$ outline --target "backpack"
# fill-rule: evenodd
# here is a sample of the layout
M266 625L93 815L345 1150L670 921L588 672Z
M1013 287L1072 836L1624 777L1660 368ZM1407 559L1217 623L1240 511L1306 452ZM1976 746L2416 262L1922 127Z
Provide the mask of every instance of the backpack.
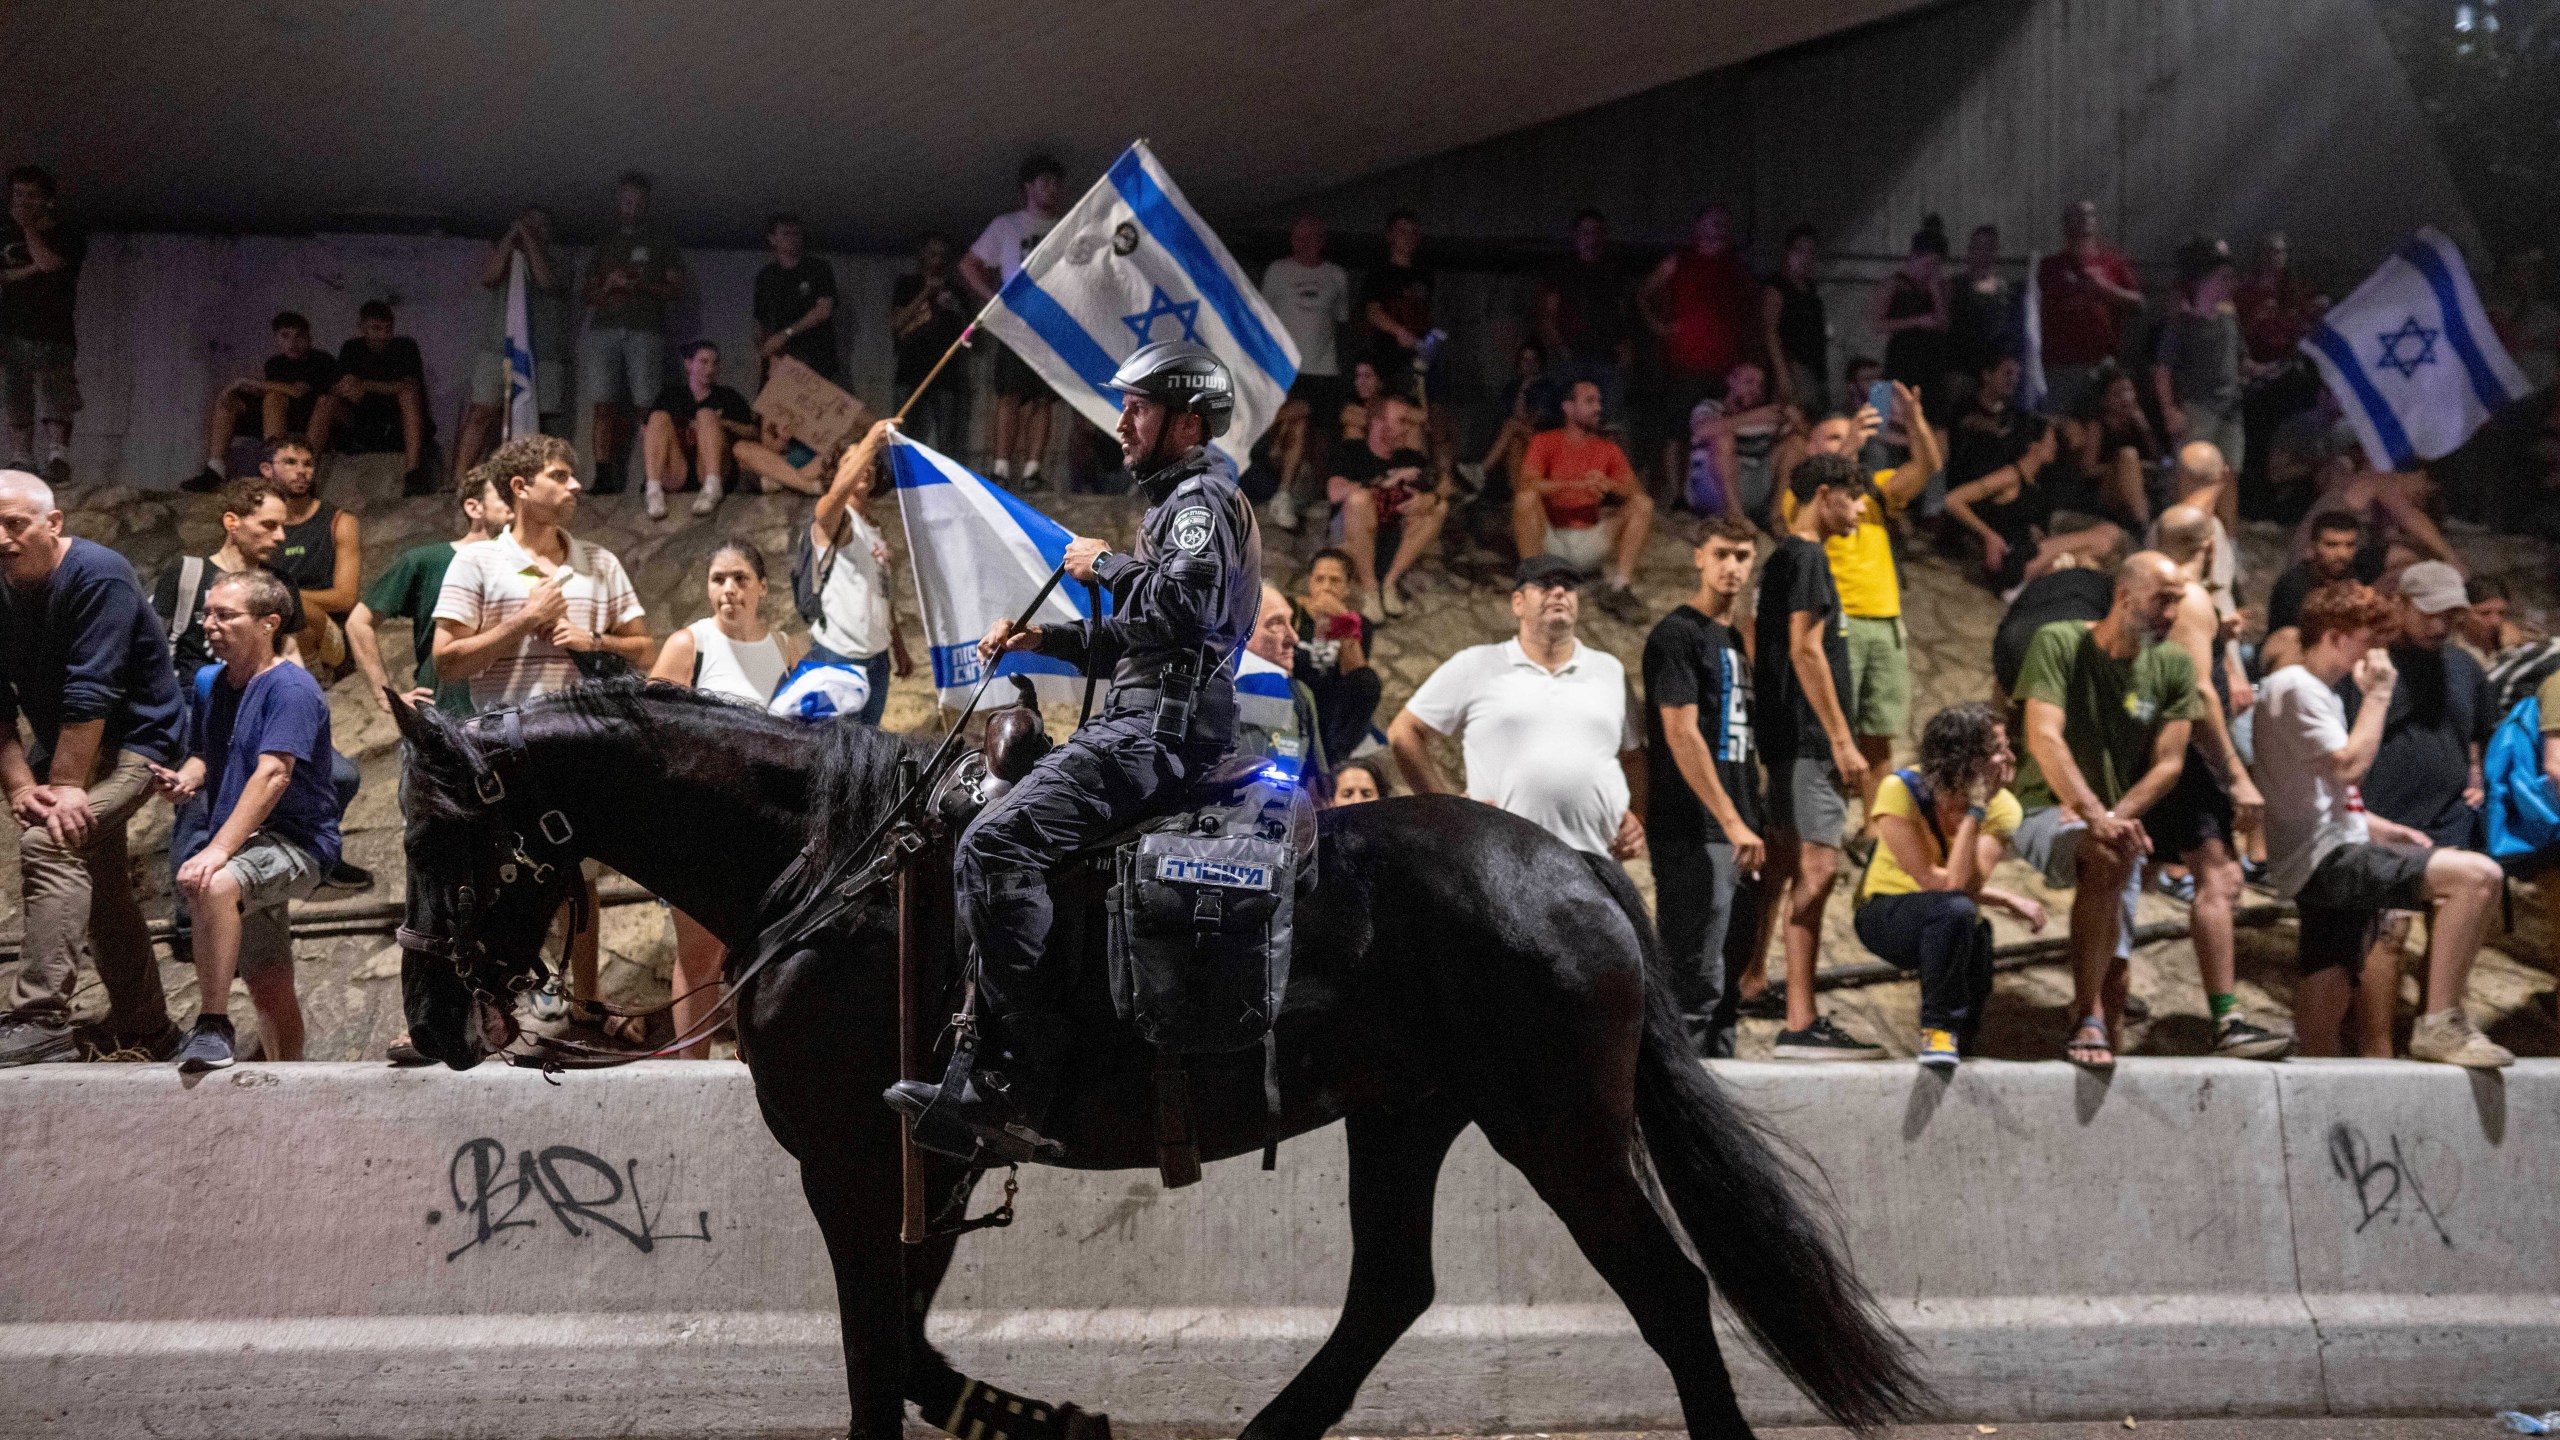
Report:
M2486 690L2496 713L2510 714L2518 702L2532 695L2542 682L2560 667L2560 637L2519 644L2498 659L2488 672Z
M188 556L180 560L173 611L168 624L168 639L173 648L185 635L195 620L207 562L204 557Z
M2504 716L2487 745L2484 762L2485 813L2490 856L2507 865L2542 855L2560 845L2560 795L2542 769L2539 700L2530 692Z
M812 626L818 623L823 613L822 595L843 544L831 545L823 559L818 558L810 524L798 525L793 551L791 575L793 605L803 622ZM849 542L851 527L848 517L839 524L839 533Z

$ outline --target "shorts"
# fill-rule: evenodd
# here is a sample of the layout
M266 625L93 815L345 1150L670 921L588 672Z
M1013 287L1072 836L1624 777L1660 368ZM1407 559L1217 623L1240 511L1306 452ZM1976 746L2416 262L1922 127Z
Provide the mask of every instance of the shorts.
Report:
M472 357L468 391L469 403L480 406L500 406L505 403L507 392L507 370L504 356L493 352L483 352ZM567 365L559 359L536 359L534 369L534 384L538 414L560 414L566 409Z
M0 334L0 403L4 403L9 423L22 429L34 425L40 400L44 419L66 425L83 406L76 377L74 345Z
M2300 923L2297 965L2305 976L2336 966L2359 972L2383 912L2395 910L2424 911L2430 908L2424 879L2430 852L2372 843L2352 843L2335 848L2322 858L2295 896Z
M2210 841L2230 842L2233 832L2233 808L2229 792L2198 747L2191 745L2186 752L2179 778L2166 795L2142 816L2142 823L2151 840L2156 860L2185 855Z
M291 968L293 958L287 902L308 897L327 873L317 857L301 847L269 831L259 830L224 866L239 887L242 922L237 973L244 978Z
M2077 850L2087 831L2086 823L2068 815L2063 808L2055 804L2027 811L2011 842L2017 856L2039 872L2048 887L2077 889ZM2130 866L2120 897L2119 922L2114 953L2120 960L2130 956L2144 866Z
M590 328L581 339L578 360L581 399L587 404L627 403L635 407L648 405L663 385L667 342L661 332L616 327Z
M1770 774L1769 819L1771 829L1787 832L1801 841L1839 848L1846 830L1847 806L1838 771L1827 753L1819 757L1790 757L1773 753L1766 757Z
M1046 400L1052 398L1052 392L1046 381L1008 345L999 340L994 343L992 386L997 396L1025 400Z
M1901 619L1852 616L1845 616L1851 679L1851 728L1857 735L1898 738L1909 728L1911 677L1906 635Z
M1607 524L1603 523L1577 528L1548 527L1543 545L1544 553L1563 559L1583 575L1595 575L1607 566L1616 548L1615 537Z

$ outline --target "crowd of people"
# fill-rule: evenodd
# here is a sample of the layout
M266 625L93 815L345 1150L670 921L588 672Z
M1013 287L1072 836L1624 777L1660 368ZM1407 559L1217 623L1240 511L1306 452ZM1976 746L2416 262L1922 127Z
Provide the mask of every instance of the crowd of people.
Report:
M1665 959L1700 1054L1730 1056L1741 1015L1776 1017L1779 1059L1875 1059L1886 1052L1817 1005L1828 901L1847 870L1859 943L1920 979L1922 1064L1953 1065L1973 1047L1992 993L1990 909L2044 929L2042 903L1988 881L2008 852L2071 892L2072 1061L2106 1067L2124 1044L2134 900L2148 883L2185 898L2218 1054L2387 1054L2407 917L2431 912L2424 1006L2409 1053L2471 1066L2506 1063L2460 1006L2502 873L2483 853L2484 744L2511 701L2555 671L2490 677L2542 651L2445 542L2425 476L2376 470L2291 350L2323 305L2272 236L2245 278L2216 239L2184 246L2165 304L2151 299L2083 202L2038 270L2032 328L1990 225L1973 230L1960 268L1934 215L1874 297L1882 357L1834 356L1819 234L1797 226L1772 274L1754 276L1730 211L1703 206L1686 241L1640 274L1623 267L1598 211L1582 211L1524 317L1511 381L1466 446L1417 218L1398 211L1358 285L1303 216L1261 283L1302 357L1296 385L1242 474L1273 530L1299 534L1292 592L1270 587L1249 648L1291 681L1270 724L1333 804L1457 788L1436 757L1445 738L1464 753L1464 790L1597 855L1651 855ZM217 494L224 542L143 584L114 552L66 534L51 490L77 405L67 324L82 237L52 218L52 177L14 171L0 366L23 466L0 476L0 700L33 738L0 740L0 773L22 827L27 954L0 1029L0 1065L67 1054L75 971L91 963L110 994L100 1044L227 1065L238 1047L219 1006L175 1032L125 867L125 830L155 794L169 798L181 945L210 997L246 981L269 1059L301 1048L285 905L323 886L365 887L339 831L358 776L332 743L322 683L344 671L459 716L626 670L770 705L813 669L839 677L816 710L878 723L892 675L908 672L883 535L867 516L885 426L824 456L796 443L724 383L713 342L668 343L685 264L637 173L619 179L614 224L575 266L537 206L492 244L478 280L489 293L451 473L457 536L401 554L369 584L358 517L321 497L321 463L334 448L399 451L411 492L432 491L423 357L378 300L334 358L286 311L261 376L226 381L211 401L206 465L184 488ZM733 538L710 558L707 617L660 639L617 558L574 532L581 495L618 492L634 469L651 519L688 487L703 517L738 483L814 497L788 562L798 634L766 614L778 558ZM973 433L968 385L920 386L1061 214L1064 170L1037 156L1018 171L1021 200L964 250L933 234L891 296L897 394L918 437L960 451ZM2002 597L1996 695L1915 717L1901 567L1920 544L1942 548ZM1382 726L1375 644L1455 536L1510 566L1513 636L1452 653ZM842 380L835 277L792 215L775 214L753 300L758 354ZM2300 907L2302 976L2290 1035L2243 1011L2233 913L2252 878ZM1028 363L996 346L986 457L997 484L1040 490L1056 400ZM550 431L591 407L592 455L546 433L496 445L507 387L505 293L520 264L529 288L537 405ZM2297 524L2296 553L2252 642L2233 534L2243 513ZM1633 586L1649 538L1669 528L1690 542L1696 591L1656 617ZM709 1012L719 943L677 916L678 1033ZM554 1016L603 1028L593 925L571 934ZM1639 675L1579 635L1583 598L1619 624L1650 624ZM416 665L403 685L384 666L382 627L406 620ZM2043 392L2030 395L2022 339L2040 332ZM39 400L53 458L32 463Z

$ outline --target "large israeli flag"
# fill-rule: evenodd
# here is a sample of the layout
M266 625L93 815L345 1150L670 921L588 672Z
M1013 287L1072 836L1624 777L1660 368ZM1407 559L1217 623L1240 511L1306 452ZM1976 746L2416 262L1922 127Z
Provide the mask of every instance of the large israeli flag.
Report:
M2331 309L2301 344L2338 400L2372 461L2394 470L2409 470L2458 448L2502 407L2525 395L2530 387L2488 323L2458 247L2431 227L2420 230L2353 293Z
M890 446L890 462L926 632L934 683L943 705L964 706L983 677L975 646L997 619L1018 617L1062 559L1072 536L1067 530L1021 500L931 448L898 435ZM1062 661L1027 653L1003 656L996 672L1032 676L1045 703L1073 703L1082 692L1080 673ZM1089 617L1087 593L1080 584L1062 579L1035 617L1034 623L1069 623Z
M1142 141L1132 145L1086 195L1052 228L980 319L1082 414L1107 431L1116 425L1121 397L1107 385L1121 360L1145 343L1180 338L1204 343L1229 366L1235 381L1236 408L1230 429L1215 446L1238 464L1271 422L1297 372L1300 356L1287 330L1211 229L1200 220Z
M504 354L507 370L507 400L504 419L504 438L511 439L538 433L539 415L530 329L528 264L525 256L520 250L511 256L506 303L506 326Z

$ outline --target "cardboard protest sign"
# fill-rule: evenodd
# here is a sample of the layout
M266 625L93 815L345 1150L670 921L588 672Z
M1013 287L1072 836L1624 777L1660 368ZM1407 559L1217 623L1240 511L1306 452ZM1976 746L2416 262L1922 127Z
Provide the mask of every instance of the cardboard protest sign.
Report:
M865 404L799 361L784 355L771 361L768 380L754 402L756 412L811 449L824 455L867 426L871 418Z

